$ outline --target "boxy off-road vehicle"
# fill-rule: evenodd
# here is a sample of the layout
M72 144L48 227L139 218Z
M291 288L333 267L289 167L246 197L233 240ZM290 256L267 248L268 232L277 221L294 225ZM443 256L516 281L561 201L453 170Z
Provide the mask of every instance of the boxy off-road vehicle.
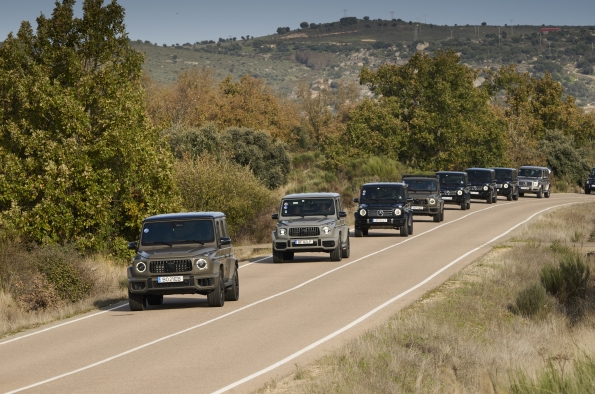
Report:
M505 196L508 201L518 200L519 194L519 190L518 173L517 169L513 168L501 168L491 168L495 170L497 193L499 195Z
M497 191L495 173L494 169L482 168L469 168L464 171L468 174L468 180L471 197L471 199L478 199L485 200L488 204L497 203Z
M467 175L465 172L451 171L440 171L435 174L439 177L440 183L440 191L444 204L452 204L459 205L462 210L470 209L470 194Z
M542 197L549 198L551 191L551 180L552 172L548 167L530 166L521 166L518 171L519 185L519 196L522 197L527 193L536 194L537 199Z
M129 243L128 248L137 251L127 270L129 303L131 311L144 311L147 305L162 305L164 295L181 294L206 294L209 306L222 307L225 301L237 301L239 297L238 261L234 256L227 228L225 214L218 212L192 212L158 215L146 218L143 222L139 241Z
M444 220L444 203L441 197L440 190L440 185L439 178L435 175L403 175L403 182L408 185L408 191L409 197L413 199L411 206L413 215L426 216L432 216L434 222L440 222Z

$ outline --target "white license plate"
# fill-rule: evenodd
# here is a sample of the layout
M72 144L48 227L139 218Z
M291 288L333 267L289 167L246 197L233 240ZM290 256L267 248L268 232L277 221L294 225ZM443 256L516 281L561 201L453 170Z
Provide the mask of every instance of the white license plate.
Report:
M158 283L180 282L183 282L183 276L168 276L164 277L158 277Z
M388 222L388 219L372 219L372 222Z
M477 191L473 191L469 193L476 195L477 195L480 193Z
M528 190L530 188L528 187L521 187L520 189L524 190Z
M411 208L414 210L422 210L425 208L421 206L412 206Z
M444 197L441 198L444 200L452 200L452 197L448 196Z
M315 240L295 240L294 243L296 245L311 245L315 243Z

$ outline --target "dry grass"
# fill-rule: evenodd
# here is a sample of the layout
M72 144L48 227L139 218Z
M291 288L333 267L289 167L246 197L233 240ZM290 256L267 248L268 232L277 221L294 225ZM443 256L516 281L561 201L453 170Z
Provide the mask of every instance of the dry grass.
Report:
M469 266L442 286L428 294L420 301L398 313L387 322L367 332L331 354L308 366L297 366L294 374L279 380L273 380L260 389L260 393L499 393L509 391L511 382L521 370L530 379L537 377L550 365L568 375L575 361L595 353L595 297L592 278L587 299L580 306L580 313L571 315L548 294L548 312L543 319L529 319L512 313L510 308L519 292L531 284L539 281L539 272L544 265L557 261L559 250L553 246L566 244L583 255L589 250L584 242L595 228L595 204L582 204L552 212L533 221L515 233L515 239L529 241L495 248L483 258ZM582 247L578 239L576 232L586 234ZM595 259L585 258L592 271L595 266Z

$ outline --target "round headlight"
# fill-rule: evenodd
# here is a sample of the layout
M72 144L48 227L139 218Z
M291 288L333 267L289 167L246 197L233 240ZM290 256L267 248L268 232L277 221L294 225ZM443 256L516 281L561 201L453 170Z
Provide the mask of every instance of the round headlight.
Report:
M461 196L463 193L463 191L462 190L458 190L457 193L457 195Z
M198 259L196 262L196 264L197 268L201 270L206 268L207 267L207 263L206 260L202 259Z
M538 186L538 182L532 182L532 184L534 187Z
M360 216L366 216L367 212L365 209L360 209L359 212Z
M432 199L429 199L429 203L430 205L434 205L436 202L434 198L430 198Z
M489 190L488 189L488 186L484 186L483 189L485 191Z
M322 228L322 230L324 234L329 234L331 231L330 227L326 226Z
M402 213L401 209L397 208L394 211L395 216L400 216Z
M505 189L509 187L509 185L508 184L504 184L503 186Z
M147 267L146 263L142 262L138 262L140 263L137 263L136 268L138 272L142 272L141 273L146 271Z
M286 235L287 230L284 228L280 228L279 230L279 234L282 235Z

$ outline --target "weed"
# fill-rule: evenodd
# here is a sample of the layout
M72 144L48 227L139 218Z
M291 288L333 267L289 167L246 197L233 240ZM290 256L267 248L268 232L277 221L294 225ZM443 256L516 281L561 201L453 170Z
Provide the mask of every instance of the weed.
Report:
M539 283L534 283L518 293L514 307L510 309L513 313L521 315L525 317L535 317L539 319L544 318L548 311L547 308L547 296L545 288Z

